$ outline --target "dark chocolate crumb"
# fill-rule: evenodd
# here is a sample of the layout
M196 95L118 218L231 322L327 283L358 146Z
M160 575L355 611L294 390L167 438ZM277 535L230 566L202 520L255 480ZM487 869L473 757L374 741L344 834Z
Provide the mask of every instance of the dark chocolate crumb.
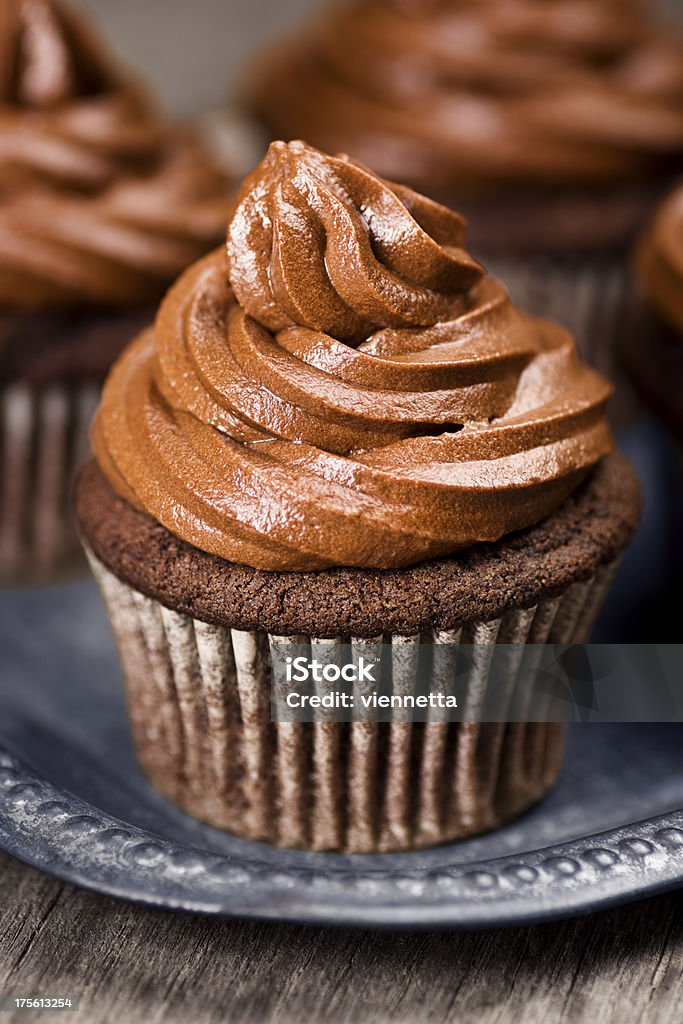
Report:
M571 583L589 578L599 566L609 563L626 547L636 529L640 511L640 490L633 471L623 455L608 456L558 511L538 525L491 544L482 544L456 555L395 570L339 568L313 572L268 572L230 563L191 547L117 495L93 461L83 469L76 485L76 512L82 534L98 559L125 583L170 608L203 621L242 630L262 630L279 635L307 634L323 638L343 635L376 636L386 632L408 635L434 629L454 629L464 623L496 619L505 609L533 607L540 600L560 595Z

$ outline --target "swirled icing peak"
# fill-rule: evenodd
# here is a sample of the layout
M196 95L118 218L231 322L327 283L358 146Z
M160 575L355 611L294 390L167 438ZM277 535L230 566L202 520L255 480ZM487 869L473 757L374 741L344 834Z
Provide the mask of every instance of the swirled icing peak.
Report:
M683 336L683 187L679 187L661 206L641 242L638 252L638 264L644 286L650 300L662 316Z
M219 241L224 218L225 181L192 137L168 128L141 87L122 72L82 15L62 0L2 0L0 7L0 305L11 308L139 302L159 296L172 278Z
M265 159L243 184L228 231L228 271L231 285L242 308L266 327L276 331L296 325L330 333L344 341L361 340L377 328L428 325L462 309L462 295L483 276L483 271L463 250L465 223L456 213L400 187L390 187L362 167L343 157L327 157L301 142L273 142Z
M241 189L229 227L227 257L218 251L188 270L163 301L154 327L131 346L110 375L94 431L96 458L118 493L187 542L225 559L267 570L306 570L333 566L400 567L496 538L539 521L557 508L612 445L604 411L610 385L579 361L572 336L558 326L521 315L503 288L466 254L462 218L405 188L388 183L346 156L329 157L297 141L275 144Z
M275 137L299 135L324 148L341 148L377 168L382 174L435 191L482 191L489 187L581 185L636 180L683 166L683 41L659 29L635 0L349 0L335 5L299 36L280 43L254 65L249 88L251 104Z

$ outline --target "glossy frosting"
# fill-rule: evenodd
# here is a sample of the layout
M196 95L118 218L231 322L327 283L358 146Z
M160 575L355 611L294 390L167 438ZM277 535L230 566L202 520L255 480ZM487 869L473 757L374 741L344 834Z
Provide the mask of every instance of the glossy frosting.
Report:
M664 318L683 335L683 185L661 206L640 245L638 255L638 264L644 286L652 303Z
M253 70L250 101L276 138L299 136L322 148L348 152L390 177L430 190L467 187L473 193L498 185L581 185L622 181L683 165L683 41L650 27L643 6L629 0L356 0L335 5L303 36L278 44Z
M346 157L328 157L301 143L276 143L242 186L229 227L227 253L217 252L190 268L164 299L154 327L131 346L109 377L94 433L97 460L116 489L135 506L196 547L234 562L270 570L304 570L331 566L400 567L504 535L537 522L556 509L612 445L604 411L610 385L579 361L572 336L560 327L520 315L504 291L464 250L465 224L457 214L403 187L388 183Z
M142 302L158 297L171 280L219 241L224 226L226 182L192 139L169 130L140 87L119 70L81 15L60 0L0 0L0 307L23 308Z

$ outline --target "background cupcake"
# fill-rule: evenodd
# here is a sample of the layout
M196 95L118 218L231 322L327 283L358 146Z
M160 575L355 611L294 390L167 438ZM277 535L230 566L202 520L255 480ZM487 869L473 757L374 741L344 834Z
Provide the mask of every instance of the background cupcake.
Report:
M275 143L238 195L228 232L228 262L220 250L187 271L165 298L155 322L122 356L109 377L94 431L96 458L79 477L76 514L119 641L138 755L152 783L191 814L239 834L295 847L359 851L408 849L454 839L501 824L543 796L558 774L563 728L556 724L272 723L270 715L271 647L287 636L315 650L322 639L374 648L383 640L409 661L422 644L565 643L586 638L618 557L636 527L638 490L626 461L614 455L605 410L610 385L578 360L570 333L517 312L503 289L464 250L464 223L458 215L402 186L391 185L347 158L330 158L302 143Z
M483 0L362 1L332 5L306 33L280 43L255 61L247 89L249 105L273 137L302 137L323 148L346 152L370 164L386 177L413 185L461 210L470 222L473 251L506 280L515 300L531 311L558 317L575 331L585 354L601 368L607 368L626 289L625 250L655 200L683 167L683 43L652 24L652 12L631 0Z
M153 305L178 273L215 244L222 234L227 184L192 137L169 129L139 85L122 73L78 12L57 0L3 0L0 15L0 445L3 462L0 489L0 579L22 579L51 572L78 550L68 519L68 489L71 471L87 447L87 428L97 400L98 385L118 351L150 319Z
M679 188L660 207L637 247L635 266L638 285L638 308L635 314L639 329L624 336L623 355L634 385L653 412L665 422L679 442L683 439L683 285L683 188Z

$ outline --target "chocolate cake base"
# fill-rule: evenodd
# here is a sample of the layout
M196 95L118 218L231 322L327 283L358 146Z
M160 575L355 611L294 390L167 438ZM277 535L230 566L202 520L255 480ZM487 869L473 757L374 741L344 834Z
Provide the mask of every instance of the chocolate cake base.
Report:
M412 634L431 629L449 630L468 622L493 620L507 609L531 607L540 600L555 597L573 583L588 579L598 568L613 561L629 543L639 520L640 490L632 469L620 454L606 458L570 499L546 521L492 544L483 544L454 556L398 570L331 569L317 572L269 572L232 564L189 546L117 495L94 462L90 462L79 476L76 489L76 512L82 535L98 559L119 579L161 604L202 621L241 630L261 630L280 635L307 633L323 638L347 634L372 637L384 632Z

